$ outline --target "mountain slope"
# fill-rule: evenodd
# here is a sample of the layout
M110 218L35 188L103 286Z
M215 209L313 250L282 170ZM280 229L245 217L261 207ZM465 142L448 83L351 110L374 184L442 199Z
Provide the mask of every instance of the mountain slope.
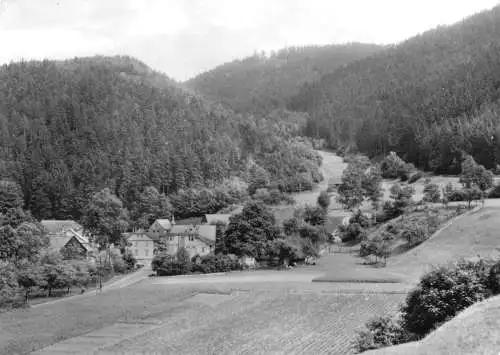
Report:
M0 68L0 178L13 179L22 186L26 207L38 218L79 218L90 195L95 190L108 187L122 199L128 208L147 185L167 194L191 188L213 187L233 175L248 179L246 172L249 165L257 165L277 184L286 185L298 179L318 179L318 159L307 144L293 139L298 126L293 124L281 125L281 118L288 120L284 112L258 120L235 114L178 88L176 83L164 75L156 73L139 61L126 57L94 57L63 61L36 61L9 64Z
M288 98L296 93L301 84L316 80L322 75L333 71L337 68L348 63L371 55L383 47L370 44L353 43L345 45L311 46L283 49L269 56L255 55L241 60L237 60L221 65L186 82L186 86L196 91L213 101L222 103L236 111L265 113L273 109L284 106Z
M294 98L290 107L311 112L307 133L311 135L321 134L328 139L332 146L354 147L373 156L393 149L421 167L443 172L456 172L459 167L462 151L473 154L480 163L490 167L494 166L497 143L491 139L499 122L497 118L500 81L500 6L492 10L480 13L452 26L437 28L362 60L350 64L322 77L319 83L302 87L300 94Z

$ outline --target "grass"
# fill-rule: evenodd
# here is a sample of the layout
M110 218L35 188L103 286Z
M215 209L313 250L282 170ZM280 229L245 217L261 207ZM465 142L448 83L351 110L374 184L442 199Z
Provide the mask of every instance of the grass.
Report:
M397 346L367 352L364 354L377 355L388 354L421 355L427 354L444 355L452 354L456 355L463 354L497 354L500 347L500 338L498 330L500 327L500 297L494 297L479 303L475 304L462 312L450 321L446 323L421 341L408 343Z
M313 282L355 283L405 283L405 277L386 268L375 268L363 264L363 259L354 255L335 253L332 255L326 256L320 259L319 269L326 271L324 275L314 279Z
M22 309L0 314L0 354L23 354L64 339L82 334L114 323L122 319L132 319L140 317L147 311L155 311L159 307L163 310L168 309L167 305L171 302L181 299L196 292L191 288L178 287L167 292L162 288L150 286L146 283L140 283L126 289L118 290L113 290L96 295L92 293L86 297L66 300L66 301L34 308Z
M392 310L401 302L402 295L359 294L355 295L329 295L311 294L299 295L261 290L256 290L227 301L214 307L189 308L166 319L163 327L103 350L108 353L147 353L228 354L307 353L330 354L348 354L351 350L351 341L356 327L362 322L375 314L382 314Z
M427 271L434 265L442 264L462 258L474 257L478 255L482 257L496 257L500 256L499 250L498 233L500 229L499 209L494 207L487 207L477 212L463 216L435 237L430 239L408 252L389 259L387 268L392 271L406 275L414 281L419 279L422 274Z

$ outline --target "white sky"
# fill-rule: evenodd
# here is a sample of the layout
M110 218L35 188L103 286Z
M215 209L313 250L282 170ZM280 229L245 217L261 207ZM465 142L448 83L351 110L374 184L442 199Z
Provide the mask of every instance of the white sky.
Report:
M271 50L293 45L342 43L353 41L383 43L395 43L439 25L451 24L479 11L491 8L497 4L499 0L272 0L0 0L0 63L21 59L62 58L86 55L103 54L129 54L180 81L225 62L252 54L254 50Z

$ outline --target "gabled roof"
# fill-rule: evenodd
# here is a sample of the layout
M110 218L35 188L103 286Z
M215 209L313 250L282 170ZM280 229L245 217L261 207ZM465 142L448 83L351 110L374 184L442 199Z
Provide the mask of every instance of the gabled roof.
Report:
M87 246L90 246L89 239L81 233L78 232L73 229L69 229L64 232L68 235L69 234L73 236L81 243Z
M41 223L48 232L48 233L52 234L62 232L63 230L72 229L76 231L80 231L84 229L83 228L82 226L76 222L72 220L42 220Z
M216 226L212 225L176 225L172 227L171 234L194 235L199 237L208 243L214 243L216 238Z
M75 239L86 251L90 251L91 249L90 245L87 243L85 243L80 240L75 235L69 234L51 234L50 236L49 234L49 239L50 243L49 248L56 251L60 251L70 240Z
M171 222L167 219L157 219L155 222L157 223L163 228L167 230L170 230L171 226L172 228Z
M148 240L152 241L156 240L152 238L151 235L151 234L144 232L132 232L128 233L124 233L122 234L125 238L127 240L131 239L133 237L137 237L138 240Z
M191 217L193 218L189 218L176 221L176 225L198 225L202 224L203 217Z
M233 215L229 214L206 214L204 220L206 223L210 224L215 223L220 221L226 224L229 224L229 218Z

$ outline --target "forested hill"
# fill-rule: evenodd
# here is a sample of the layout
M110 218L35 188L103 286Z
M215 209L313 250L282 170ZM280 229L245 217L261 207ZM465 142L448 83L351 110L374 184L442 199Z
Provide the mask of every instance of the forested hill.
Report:
M108 186L130 210L147 187L153 187L172 198L180 191L207 205L194 209L187 195L177 196L179 204L188 202L190 206L178 206L175 212L181 216L214 212L228 202L223 192L238 188L238 183L260 178L260 186L266 186L273 182L283 190L311 187L306 182L320 179L318 172L319 161L308 143L294 137L303 118L286 112L275 113L262 119L238 115L217 105L207 104L204 100L178 88L175 82L162 74L156 73L137 60L126 57L95 57L61 61L33 61L9 64L0 68L0 178L14 180L21 186L26 206L37 218L79 218L92 193ZM218 200L213 196L219 191ZM281 124L283 119L290 123Z
M366 59L355 62L323 77L316 86L303 86L300 94L294 98L291 108L306 110L311 113L307 132L311 135L318 134L328 138L332 146L354 147L373 156L393 150L421 167L440 172L458 172L463 151L472 154L477 161L489 168L499 163L499 157L495 158L497 142L491 138L499 124L500 70L500 6L492 10L477 14L451 26L434 29Z
M198 92L212 101L222 103L227 107L239 112L248 112L267 113L273 109L285 106L289 97L296 94L300 85L306 82L313 82L325 74L331 72L345 64L371 55L384 47L371 44L354 43L343 45L293 47L284 49L267 55L256 54L241 60L237 60L221 65L186 82L186 86Z

